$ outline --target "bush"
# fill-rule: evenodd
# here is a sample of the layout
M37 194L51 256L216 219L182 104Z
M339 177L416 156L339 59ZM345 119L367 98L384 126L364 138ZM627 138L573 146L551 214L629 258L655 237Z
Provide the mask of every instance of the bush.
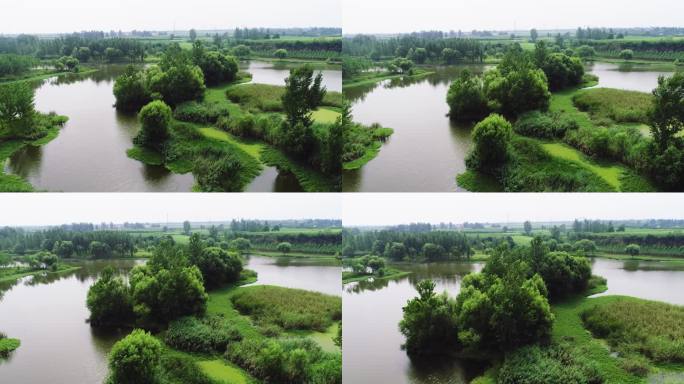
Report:
M90 311L90 316L89 320L92 325L106 325L110 326L129 325L134 318L130 289L121 276L114 276L114 272L112 268L108 267L102 272L98 281L89 288L87 296L87 306Z
M215 288L225 284L232 283L239 279L242 268L242 261L239 255L229 252L218 247L210 247L205 248L197 255L191 255L190 262L198 267L202 273L204 284L207 289Z
M527 111L534 110L547 110L548 108L551 95L548 89L548 81L543 71L529 67L510 70L506 73L498 69L491 70L485 73L484 78L484 90L490 109L501 113L507 116L516 116Z
M208 103L199 103L195 101L191 101L180 104L174 109L174 118L183 121L204 124L214 124L222 117L226 118L229 114L229 110L227 106L218 102Z
M187 352L206 353L223 353L229 343L239 341L242 337L237 329L226 320L219 316L211 316L201 319L194 317L185 317L171 322L168 329L165 334L164 339L165 343L173 348Z
M517 120L513 127L515 132L522 135L547 139L560 138L564 137L567 131L574 130L578 128L577 122L563 114L559 113L533 111L524 114Z
M174 354L175 355L166 354L162 356L160 363L161 369L159 384L175 384L179 383L188 384L214 384L215 382L207 376L191 357Z
M171 108L162 101L156 100L151 102L141 109L139 116L141 123L141 130L135 138L135 143L144 146L157 149L161 149L164 143L168 138L168 126L171 119Z
M553 345L549 347L543 347L534 345L521 348L507 355L498 373L497 384L535 384L558 383L576 383L599 384L604 382L602 375L591 361L558 345Z
M315 342L306 338L281 339L277 340L249 338L236 343L230 343L225 354L227 358L249 372L254 376L268 383L294 384L303 383L338 384L342 383L341 355L323 352Z
M206 150L203 155L198 156L194 161L193 166L193 173L200 190L206 192L233 192L242 190L242 183L240 175L243 169L242 164L236 156L231 152L220 153L213 150Z
M341 301L339 297L303 290L272 286L241 287L231 298L233 304L241 313L246 314L255 319L259 324L275 324L286 330L299 329L316 330L323 331L341 318Z
M469 168L478 170L489 173L495 170L499 167L506 161L508 154L508 147L511 136L512 130L511 124L503 117L497 114L493 114L488 117L477 124L474 128L472 133L474 145L473 149L466 160Z
M162 350L162 345L154 336L140 329L136 329L123 339L114 344L109 355L109 364L110 374L108 382L112 384L154 384L159 373L159 367Z
M177 63L176 65L170 66L163 70L156 66L147 69L146 76L148 86L153 95L155 94L162 98L167 104L174 106L186 101L195 100L199 100L203 97L205 88L204 80L204 76L201 69L196 66L183 63Z

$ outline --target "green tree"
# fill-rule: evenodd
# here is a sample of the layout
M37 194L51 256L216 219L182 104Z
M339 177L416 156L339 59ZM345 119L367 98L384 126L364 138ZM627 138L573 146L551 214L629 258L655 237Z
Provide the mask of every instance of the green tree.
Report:
M428 53L426 49L424 48L417 48L413 51L413 55L409 58L412 60L416 63L421 64L425 63L428 57Z
M288 55L288 51L285 49L284 49L280 48L282 49L278 49L274 52L274 56L279 59L285 59Z
M104 269L96 283L91 286L88 291L86 304L90 312L89 322L93 325L98 326L121 326L130 325L134 319L132 300L130 290L122 277L114 275L114 271L110 266Z
M287 254L291 251L292 245L288 242L282 242L277 245L277 250L283 254Z
M532 226L530 221L525 221L524 224L524 230L525 234L529 236L531 234L532 230Z
M469 121L481 119L488 114L488 106L484 91L482 79L471 74L466 68L461 73L457 79L452 82L447 94L447 103L450 109L449 114L450 118L457 120Z
M633 50L629 49L625 49L620 52L619 57L624 60L629 60L633 59L634 55L634 54Z
M35 114L34 93L27 82L15 82L7 84L0 84L0 128L6 127L13 136L20 137L26 137L32 135Z
M190 235L191 227L191 223L187 220L183 222L183 233L186 235Z
M204 77L202 70L198 66L190 64L182 53L175 53L173 49L169 47L169 51L162 60L159 67L155 66L149 68L146 72L147 83L151 92L158 95L168 104L174 106L186 101L195 100L199 100L203 97L205 88Z
M159 368L162 351L162 345L156 338L149 333L139 329L136 329L123 339L114 344L109 355L109 374L108 383L113 384L152 384L157 382L157 377L159 373Z
M62 240L55 242L52 252L59 256L61 258L69 258L74 254L75 250L72 241L65 241Z
M534 28L532 28L530 32L530 39L532 42L536 42L538 38L538 33L536 29Z
M449 65L454 64L462 57L461 53L457 50L451 48L446 48L442 49L441 56L445 64Z
M625 253L631 256L631 257L635 257L639 255L640 253L640 246L637 244L635 244L631 243L633 244L628 244L625 248Z
M145 76L143 71L137 69L130 64L126 69L123 75L116 78L113 90L116 100L115 105L117 109L136 111L152 100L151 94L147 86Z
M92 258L99 259L110 258L112 255L112 251L109 245L105 243L98 241L92 241L89 245L89 253Z
M587 239L582 239L577 241L573 244L573 248L578 251L582 253L587 255L591 255L597 248L595 242L591 240Z
M235 249L242 253L247 251L251 248L251 244L250 240L247 239L242 237L239 237L233 240L232 240L230 244L231 248Z
M330 127L327 134L322 153L321 169L328 174L335 175L340 173L342 165L341 161L344 142L344 132L348 131L353 123L351 112L351 107L349 103L344 103L341 114Z
M171 119L171 108L161 100L156 100L149 103L142 108L139 114L139 118L141 123L141 129L134 141L138 144L150 148L161 149L168 136L168 126Z
M188 244L188 252L190 260L201 257L202 250L205 249L201 239L200 234L196 232L191 234Z
M389 258L396 261L404 259L407 255L407 251L406 247L403 243L397 242L392 242L385 245L384 255Z
M415 356L440 354L450 350L456 350L458 346L458 329L455 302L447 297L446 293L437 296L434 291L435 283L430 280L422 280L416 286L419 296L408 301L406 306L402 308L403 312L403 317L399 324L400 332L407 338L404 346L409 354Z
M650 126L651 132L659 150L663 153L674 141L677 136L684 128L684 72L677 72L670 77L661 76L658 80L658 85L653 92L653 105L650 115Z
M492 172L499 168L506 161L508 154L508 148L512 132L512 126L503 116L496 114L492 114L474 126L473 132L473 140L474 144L473 149L466 160L469 168L477 169L487 173Z
M225 284L234 282L238 280L242 269L242 262L240 258L237 254L231 253L218 247L205 247L202 251L199 257L190 257L190 263L198 267L202 274L205 287L209 289L215 288Z
M241 44L234 47L232 50L233 55L240 58L245 58L250 56L251 52L250 48L246 46Z
M197 38L197 33L195 29L190 29L189 34L190 40L194 43Z
M206 192L234 192L241 191L243 187L243 183L240 177L243 171L243 167L242 163L237 156L232 152L217 153L209 152L202 157L196 158L193 164L193 174L201 191Z
M446 255L446 251L441 245L430 243L424 243L422 249L422 253L425 258L430 261L435 261L439 260L444 259Z
M544 72L548 80L549 88L552 90L559 90L571 86L579 85L582 81L584 74L584 68L580 59L576 57L571 57L562 53L551 53L546 59L542 65L541 68Z

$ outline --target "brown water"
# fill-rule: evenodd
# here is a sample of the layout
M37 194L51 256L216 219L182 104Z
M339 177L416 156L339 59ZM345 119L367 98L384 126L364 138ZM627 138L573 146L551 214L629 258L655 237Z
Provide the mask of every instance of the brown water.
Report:
M28 277L13 283L0 284L0 329L9 336L21 339L21 346L6 360L0 360L0 383L23 384L43 383L58 384L101 384L107 374L107 354L115 342L124 336L126 332L105 332L91 328L86 320L90 314L85 304L88 290L104 267L112 265L124 274L140 261L127 260L78 262L83 268L66 274ZM339 265L333 262L322 262L303 263L250 255L245 266L258 272L257 284L267 284L312 290L340 296L341 274Z
M453 359L428 363L412 362L400 346L406 341L397 328L402 316L402 308L410 298L417 296L415 285L423 279L432 278L436 283L438 292L446 290L452 297L457 295L464 275L481 270L483 263L454 262L400 266L414 273L401 279L351 283L344 285L343 300L344 331L343 338L343 383L355 384L395 383L430 384L465 384L484 369L476 362ZM657 300L684 306L684 271L668 270L661 263L647 262L620 261L605 259L594 259L592 273L608 278L608 291L601 295L627 295L652 300Z
M115 80L125 69L126 65L107 65L90 74L62 76L49 79L37 87L35 96L36 108L43 112L54 111L70 118L56 139L44 146L38 147L29 146L15 153L5 164L5 171L25 177L37 190L77 192L189 192L194 184L194 178L191 173L181 175L173 173L161 166L150 166L127 157L126 150L132 147L132 141L140 127L135 114L119 112L114 107L113 85ZM265 167L263 172L244 189L251 192L296 192L303 191L295 177L288 173L279 173L275 167ZM254 76L252 82L283 85L291 67L256 61L240 64ZM330 90L341 91L341 70L323 69L324 84Z
M449 111L446 96L450 83L465 67L476 73L482 72L486 66L454 66L436 69L436 74L417 80L389 80L373 85L345 89L344 93L352 104L354 120L367 125L377 123L394 129L394 133L382 147L378 156L359 170L344 172L343 191L382 192L399 192L422 191L427 192L460 191L455 180L456 175L465 171L464 159L471 145L471 125L454 123L446 115Z

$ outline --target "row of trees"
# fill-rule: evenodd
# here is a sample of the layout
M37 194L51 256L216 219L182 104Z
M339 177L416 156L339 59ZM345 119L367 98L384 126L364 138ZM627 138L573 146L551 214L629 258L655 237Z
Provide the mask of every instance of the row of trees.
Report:
M34 252L39 250L52 252L61 258L80 257L99 258L124 257L132 257L139 240L127 233L115 231L103 231L81 232L70 231L59 228L52 228L47 230L26 232L20 231L5 232L5 236L0 236L0 249L6 249L20 255L30 252Z
M351 257L358 252L387 257L393 260L415 259L422 258L431 261L466 258L470 257L473 252L469 241L465 233L450 231L413 232L404 232L392 230L384 230L380 231L367 231L351 235L348 231L342 236L343 256Z
M409 34L391 38L380 38L368 35L357 35L352 38L344 38L342 45L342 51L345 56L365 57L376 60L398 57L407 58L419 64L428 63L440 63L453 64L459 62L481 62L484 58L484 49L482 43L476 39L444 38L440 35L431 36L416 34Z
M20 35L16 37L0 37L0 53L10 53L31 56L41 59L56 58L63 56L72 56L78 58L81 62L98 61L106 61L110 62L121 61L143 61L146 54L146 44L140 40L125 38L107 38L97 35L75 33L70 35L66 35L51 39L41 39L35 36L27 35Z
M548 301L586 290L591 274L591 268L587 259L562 252L550 252L540 238L535 238L529 247L510 249L505 246L497 248L481 273L468 274L463 280L460 292L456 298L450 298L446 293L439 295L434 292L435 284L429 280L420 281L417 286L419 297L410 300L403 309L404 315L399 325L401 331L406 337L406 351L413 356L421 356L454 352L471 353L498 353L512 350L520 346L548 339L554 318Z

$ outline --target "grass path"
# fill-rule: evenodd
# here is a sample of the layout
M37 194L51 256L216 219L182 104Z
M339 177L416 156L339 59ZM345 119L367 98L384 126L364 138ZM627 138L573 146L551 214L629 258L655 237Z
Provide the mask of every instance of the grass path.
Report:
M584 168L589 170L596 174L617 190L620 190L621 186L620 179L626 169L622 166L613 164L614 165L600 165L589 159L579 151L563 143L546 143L541 145L551 155L559 158L571 161L580 165Z

